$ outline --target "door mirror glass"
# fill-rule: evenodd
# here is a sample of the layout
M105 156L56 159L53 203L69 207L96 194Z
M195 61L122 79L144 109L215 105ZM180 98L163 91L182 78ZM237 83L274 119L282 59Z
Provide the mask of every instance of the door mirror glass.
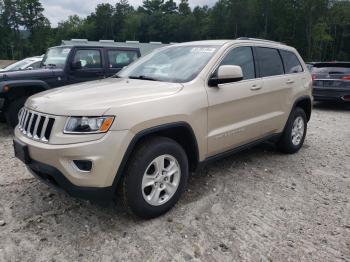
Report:
M243 74L242 69L240 66L232 65L223 65L219 67L217 71L216 76L212 76L209 81L209 86L216 86L220 84L230 83L240 81L243 79Z
M73 70L77 70L82 69L82 65L81 61L75 61L77 62L73 62L71 63L71 67Z

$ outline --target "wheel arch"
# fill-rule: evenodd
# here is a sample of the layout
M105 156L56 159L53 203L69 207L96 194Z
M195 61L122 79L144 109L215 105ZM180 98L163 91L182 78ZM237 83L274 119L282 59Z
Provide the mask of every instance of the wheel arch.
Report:
M189 165L190 171L194 171L197 169L199 161L199 152L197 140L194 132L191 126L186 122L177 122L173 123L170 123L149 128L141 131L134 136L129 145L124 155L120 165L113 183L113 188L116 189L120 180L124 176L124 172L130 158L137 146L138 145L150 137L159 136L167 137L174 140L182 146L185 151L189 161Z
M45 82L37 80L33 81L11 81L5 82L1 84L1 90L5 99L6 99L8 103L14 100L19 97L27 97L46 90L50 88L49 87Z
M291 112L297 107L299 107L303 109L307 117L307 121L309 121L311 119L312 105L312 101L310 97L308 96L303 96L301 97L300 97L295 101Z

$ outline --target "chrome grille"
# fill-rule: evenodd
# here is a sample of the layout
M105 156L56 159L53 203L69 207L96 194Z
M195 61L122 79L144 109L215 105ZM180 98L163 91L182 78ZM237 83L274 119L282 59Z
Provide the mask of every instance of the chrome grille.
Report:
M23 134L29 138L46 143L49 141L53 126L55 121L54 117L23 108L19 114L19 121L18 128Z

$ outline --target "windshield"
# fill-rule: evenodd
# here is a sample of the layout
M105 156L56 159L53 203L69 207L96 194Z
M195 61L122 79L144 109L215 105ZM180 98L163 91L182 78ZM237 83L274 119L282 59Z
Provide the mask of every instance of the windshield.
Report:
M24 69L33 61L31 60L23 60L19 61L4 68L5 70L12 71Z
M193 80L200 72L219 48L219 46L172 46L160 49L140 59L119 73L118 77L149 80L180 83L187 82Z
M67 58L71 50L71 48L63 47L55 47L57 48L52 48L48 50L48 51L44 57L42 62L42 66L47 67L51 67L62 68L62 70L65 66Z

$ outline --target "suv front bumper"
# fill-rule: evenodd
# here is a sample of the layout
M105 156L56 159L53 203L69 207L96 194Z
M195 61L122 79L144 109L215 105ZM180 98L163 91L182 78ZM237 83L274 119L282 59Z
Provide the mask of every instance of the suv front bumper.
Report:
M16 127L15 132L15 144L20 144L25 146L27 156L24 162L24 158L20 158L26 165L29 171L34 175L49 184L62 189L71 195L76 197L88 199L102 200L111 199L113 196L116 176L120 165L128 145L132 138L132 134L128 131L111 131L107 133L100 139L93 141L80 143L61 145L55 145L42 143L31 139L23 135ZM79 170L72 160L88 160L92 162L92 169L88 172Z
M70 182L59 170L54 167L44 164L34 160L31 160L31 163L27 165L28 170L36 177L46 184L55 188L66 192L70 195L74 197L86 199L99 202L103 202L108 201L112 199L114 195L114 190L112 186L100 188L96 187L85 187L77 186Z

